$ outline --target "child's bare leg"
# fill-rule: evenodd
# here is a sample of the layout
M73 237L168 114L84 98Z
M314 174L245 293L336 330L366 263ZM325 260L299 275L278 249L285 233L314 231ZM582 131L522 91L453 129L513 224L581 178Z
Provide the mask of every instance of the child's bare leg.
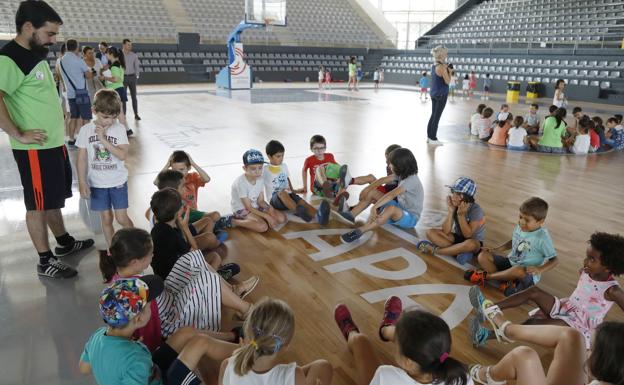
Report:
M218 248L221 243L217 238L215 234L211 231L205 231L200 233L196 236L194 238L196 242L199 249L202 250L212 250Z
M224 285L222 280L221 283L221 289L222 305L235 310L245 317L251 306L251 304L243 300L235 293L232 290L228 285Z
M479 264L486 272L491 273L497 272L497 270L496 266L493 262L494 258L492 253L484 250L479 253L477 258Z
M490 367L490 375L493 381L503 381L516 380L516 385L548 385L547 380L538 354L531 348L524 346L520 346L507 353L498 363ZM485 366L480 369L479 378L486 380L486 368Z
M298 202L297 201L297 205L301 205L305 207L306 213L312 217L313 217L316 215L317 211L315 208L306 201L303 199Z
M284 223L288 220L287 219L286 215L282 212L270 206L267 213L273 218L280 224Z
M380 191L378 190L376 186L371 186L369 185L361 191L361 192L358 199L361 201L362 200L367 199L367 197L371 198L375 198L375 201L379 200L384 194Z
M306 378L306 385L330 385L333 375L333 367L328 361L324 360L316 360L302 367L304 373Z
M315 169L315 181L317 181L321 186L326 180L327 182L327 178L325 172L325 168L322 164L321 166L317 166Z
M291 197L289 192L285 190L281 190L283 191L278 192L278 197L283 204L289 209L287 210L295 210L297 206L297 202L294 201Z
M221 266L222 262L221 258L219 254L215 252L209 252L204 255L204 258L208 264L216 270L217 269Z
M234 351L238 348L239 345L212 338L206 335L198 334L187 342L179 353L178 358L185 365L190 369L193 370L198 367L199 360L205 356L214 361L221 361L231 356Z
M527 274L523 266L514 266L508 269L491 273L486 276L486 280L510 281L512 280L521 279L525 278Z
M198 220L193 223L192 224L198 234L204 233L205 232L209 232L211 233L214 229L214 224L215 220L209 215L211 214L207 214L202 217L202 218ZM219 219L218 217L217 220Z
M364 199L359 201L355 206L351 208L350 212L354 217L358 215L369 207L373 202L372 195L374 194L370 193L372 194L365 196Z
M356 371L358 375L357 385L369 385L377 369L381 364L380 360L377 356L369 338L365 335L355 331L352 331L349 335L347 343L350 351L353 354Z
M427 239L435 245L439 247L447 247L453 245L454 238L451 234L447 234L441 229L431 229L426 231L426 235Z
M383 211L377 218L377 220L365 224L365 225L359 228L364 233L368 231L372 230L384 224L389 220L397 221L401 219L403 215L403 213L401 209L395 206L387 206Z
M267 223L261 218L253 214L249 214L245 219L239 219L233 218L232 222L235 227L240 227L248 229L256 232L263 233L268 231L269 227Z
M477 252L480 250L481 246L480 242L476 240L472 239L468 239L460 243L454 244L447 247L442 247L437 250L438 254L450 256L456 256L462 253Z
M364 176L359 176L352 179L352 183L350 184L359 185L363 185L372 183L376 181L376 179L374 175L373 174L369 174Z
M536 286L533 286L528 289L517 293L508 297L501 301L496 303L501 309L505 309L509 308L518 307L530 301L536 304L544 314L548 316L550 314L555 303L555 297L544 291Z
M132 221L129 217L127 213L127 209L121 209L119 210L115 210L114 214L117 221L123 228L133 228L134 226L133 222Z
M102 229L107 243L108 247L110 247L114 233L113 220L113 214L112 210L105 210L100 212L100 216L102 225Z

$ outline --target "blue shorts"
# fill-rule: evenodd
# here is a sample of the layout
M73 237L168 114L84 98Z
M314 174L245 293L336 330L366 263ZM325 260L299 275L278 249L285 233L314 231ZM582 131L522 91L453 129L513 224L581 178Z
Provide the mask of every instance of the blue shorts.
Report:
M272 196L270 201L270 205L274 208L280 211L285 211L289 210L284 204L278 196L279 192L275 192ZM302 200L302 198L296 194L291 192L288 193L288 194L292 200L296 203L297 203Z
M98 188L92 187L90 188L91 196L91 210L96 211L119 210L128 208L128 189L127 182L122 185L110 188Z
M528 150L528 146L524 145L525 146L512 146L508 145L507 148L508 150L515 151L524 151Z
M538 145L537 151L539 152L548 153L562 154L566 153L566 149L563 147L553 147L541 145Z
M119 95L122 102L122 103L126 103L128 101L127 96L127 92L125 88L123 87L121 87L114 90L119 94L117 95Z
M68 99L68 101L70 112L70 119L77 119L79 118L85 120L92 120L92 111L90 105L79 105L76 103L76 99Z
M397 221L392 221L390 218L387 223L403 228L408 229L415 227L419 219L420 218L412 214L403 208L401 206L399 203L393 200L383 205L380 211L382 212L386 207L391 206L395 206L401 209L403 214L401 218Z

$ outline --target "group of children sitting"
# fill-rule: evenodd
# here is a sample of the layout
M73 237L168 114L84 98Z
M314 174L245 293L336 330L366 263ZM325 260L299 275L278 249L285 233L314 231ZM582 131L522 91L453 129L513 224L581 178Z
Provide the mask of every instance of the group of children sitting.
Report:
M585 115L580 107L574 107L572 124L568 124L565 120L567 113L566 109L550 106L549 115L542 120L538 114L539 106L534 102L529 108L529 112L524 116L515 116L510 112L508 104L502 104L499 112L495 115L493 109L483 104L478 105L476 112L472 114L468 124L471 134L492 145L504 147L510 150L524 151L531 150L548 153L562 153L585 154L606 151L612 149L619 150L624 149L624 128L621 114L617 114L604 121L598 116L590 117Z
M371 175L352 177L347 166L337 164L323 137L315 134L310 141L311 156L306 159L302 170L303 188L293 188L284 159L285 147L274 139L265 146L269 164L258 150L247 150L242 157L244 173L232 183L232 215L198 210L197 191L211 179L184 151L174 151L154 181L158 189L152 196L146 215L152 228L150 233L133 227L132 221L108 238L108 249L100 253L100 269L108 286L102 291L98 306L105 325L95 331L86 344L79 363L81 373L92 373L99 384L197 384L199 367L206 383L233 384L331 384L333 368L325 359L301 366L296 363L284 364L284 353L294 337L295 315L286 302L268 297L253 304L245 299L259 284L259 277L233 280L242 268L234 263L225 264L221 246L233 226L259 232L277 228L286 221L285 212L290 210L306 222L316 221L326 226L332 207L345 222L354 223L355 217L372 205L367 223L342 235L343 242L354 242L366 232L388 223L404 228L413 228L421 216L424 194L413 152L394 144L386 150L387 176L377 179ZM619 383L623 379L609 377L613 371L597 359L621 347L624 336L622 323L601 323L614 301L624 309L624 295L614 277L624 273L623 236L596 232L591 238L577 289L569 299L557 299L535 287L541 274L557 266L556 252L547 230L543 226L549 206L540 198L531 198L520 206L520 218L509 242L496 248L485 248L485 214L475 201L477 185L464 176L451 185L447 199L448 215L441 229L432 229L417 247L423 252L456 256L461 263L476 259L482 269L467 272L466 278L474 283L496 282L510 297L495 305L474 288L469 297L477 312L469 327L473 342L480 347L493 338L503 341L522 340L555 348L566 343L565 352L555 349L555 358L569 362L571 356L585 356L585 348L592 345L590 372L598 380ZM398 354L394 366L382 365L368 337L358 329L346 305L338 304L333 316L353 355L359 384L407 384L420 383L469 384L471 379L480 383L495 384L540 373L505 369L520 364L511 357L492 367L468 366L450 357L452 341L449 327L441 318L423 310L403 310L399 297L388 298L379 328L380 339L397 344ZM105 90L96 95L94 107L96 117L84 151L97 151L97 156L82 156L81 194L90 196L113 217L127 209L127 178L110 178L126 170L123 161L127 152L124 130L117 130L118 96ZM531 322L567 325L574 329L552 326L515 325L504 319L501 310L527 302L534 301L542 311ZM367 185L355 207L347 206L349 185ZM221 322L226 308L243 324L229 331L222 331ZM310 191L322 200L317 209L298 195ZM586 372L575 372L574 383L584 384ZM151 265L155 275L143 275L144 270ZM480 326L486 320L492 325L492 330ZM595 343L587 339L596 330ZM511 252L505 257L500 252L510 248ZM532 384L547 384L534 379Z

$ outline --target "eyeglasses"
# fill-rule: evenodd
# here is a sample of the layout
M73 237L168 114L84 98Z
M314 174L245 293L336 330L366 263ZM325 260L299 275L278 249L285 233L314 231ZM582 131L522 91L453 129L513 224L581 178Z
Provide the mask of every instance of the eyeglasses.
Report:
M312 150L315 151L321 151L326 149L326 146L322 146L324 147L312 147Z

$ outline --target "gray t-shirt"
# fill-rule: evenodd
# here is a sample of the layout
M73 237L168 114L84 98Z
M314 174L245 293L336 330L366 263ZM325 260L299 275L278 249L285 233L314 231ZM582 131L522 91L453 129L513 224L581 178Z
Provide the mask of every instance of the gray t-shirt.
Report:
M75 89L69 81L67 77L69 77L77 89L85 89L86 85L85 72L89 71L89 68L84 61L84 60L72 52L67 52L60 60L61 66L61 70L60 72L67 90L67 99L75 99Z
M483 242L485 239L485 215L483 211L479 205L476 202L471 204L465 216L467 222L470 224L474 222L478 222L480 223L479 227L475 230L470 238L478 240ZM454 220L453 225L452 232L459 235L463 236L461 229L458 222Z
M398 181L398 187L402 187L406 190L397 196L398 202L402 208L418 218L420 218L423 207L424 195L424 190L421 182L416 173L401 181L396 175L394 180Z

